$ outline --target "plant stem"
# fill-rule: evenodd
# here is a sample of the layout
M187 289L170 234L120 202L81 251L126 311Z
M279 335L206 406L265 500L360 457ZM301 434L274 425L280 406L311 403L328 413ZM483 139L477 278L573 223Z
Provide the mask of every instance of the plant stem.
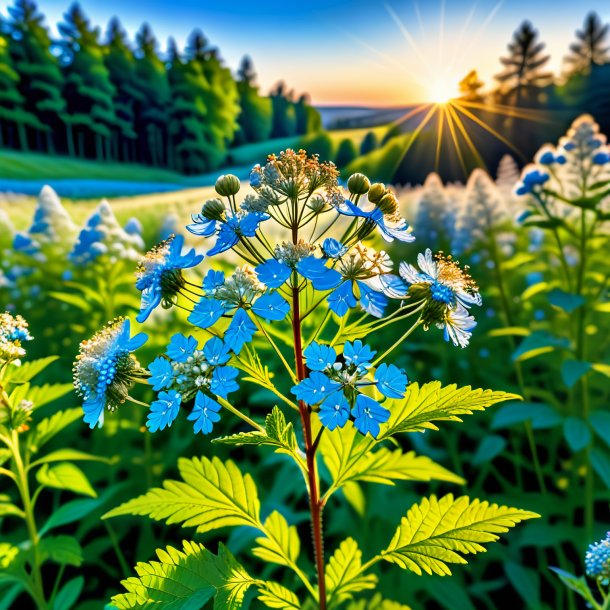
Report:
M313 443L311 425L311 413L309 408L303 401L299 401L299 406L305 443L307 467L310 509L318 587L319 606L320 610L326 610L326 596L325 571L322 524L322 506L320 501L315 456L317 445ZM298 382L306 377L303 355L298 280L295 272L293 278L292 299L293 303L293 330L295 361ZM297 242L296 231L293 231L293 241Z

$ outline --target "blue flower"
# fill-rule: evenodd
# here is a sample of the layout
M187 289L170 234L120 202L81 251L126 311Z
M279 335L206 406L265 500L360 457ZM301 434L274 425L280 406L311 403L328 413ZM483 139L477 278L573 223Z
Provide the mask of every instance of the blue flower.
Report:
M315 342L312 342L303 352L306 359L306 366L312 371L322 371L334 364L336 360L336 352L333 347Z
M468 345L473 330L477 324L474 318L467 309L460 304L454 309L448 308L445 313L443 321L437 323L437 327L444 330L444 337L446 341L451 341L455 345L463 348Z
M262 295L253 302L251 309L254 314L267 320L283 320L290 311L290 305L281 295L276 292L271 292Z
M590 544L585 556L585 564L586 574L590 577L600 580L602 585L607 586L610 581L610 532L601 541Z
M170 427L177 416L179 412L181 403L181 395L177 392L173 390L168 392L160 392L158 399L151 404L147 419L146 425L151 432L155 432Z
M402 218L395 218L385 214L378 206L369 211L364 210L352 202L346 199L343 205L337 208L340 213L348 216L359 217L374 224L378 229L384 240L390 242L397 240L404 242L412 242L416 238L411 234L411 230L407 222Z
M83 399L84 421L92 428L103 425L104 407L114 411L127 399L129 390L137 378L145 377L145 373L131 353L143 345L148 337L142 332L130 338L130 320L121 318L116 320L100 331L90 340L81 343L77 360L74 366L74 384L77 392Z
M279 288L290 276L294 268L303 277L311 282L314 289L322 291L329 290L339 285L341 281L341 275L337 270L326 267L326 260L311 255L298 260L293 266L275 259L270 259L258 265L255 269L260 281L270 288Z
M256 325L250 319L247 314L243 309L238 309L235 314L225 334L225 343L235 354L239 354L245 344L251 341L257 329Z
M350 413L349 404L342 392L335 392L323 400L320 406L319 417L322 424L331 431L338 427L341 428L346 424Z
M374 379L378 390L386 397L395 399L404 398L407 382L407 375L400 369L392 364L388 365L383 362L376 370Z
M152 375L148 378L148 383L153 386L154 391L158 391L169 387L172 383L174 375L173 369L169 360L162 356L158 356L153 362L149 364L148 369Z
M172 360L178 362L186 362L189 357L192 356L197 347L197 341L193 336L186 337L180 333L173 335L167 348L167 356Z
M195 399L195 403L192 411L187 418L190 421L194 421L194 429L195 433L209 434L213 428L213 424L220 420L219 412L221 405L217 402L201 392L198 392Z
M212 337L204 346L203 353L208 363L215 366L225 364L230 359L229 348L219 337Z
M595 153L592 158L592 162L597 165L604 165L610 162L610 154L607 152L601 151L596 153Z
M354 418L354 425L358 431L364 435L369 434L375 438L379 435L381 423L385 423L390 418L390 411L381 406L377 401L363 394L359 394L356 398L355 405L352 410L351 413Z
M225 308L222 302L211 298L201 298L199 302L195 304L193 311L189 314L188 319L189 322L198 327L204 329L208 328L215 324L225 313Z
M346 364L350 365L352 364L356 366L359 372L363 372L370 368L372 359L376 352L372 350L360 340L357 340L353 342L345 342L343 354Z
M289 266L279 262L275 259L269 259L256 267L255 271L260 281L268 287L271 288L278 288L284 284L291 275L292 271Z
M200 263L203 259L203 255L196 255L194 248L182 255L182 250L184 239L180 234L160 244L147 253L140 262L136 275L136 288L142 292L141 310L136 319L140 322L144 322L150 314L161 302L170 303L175 295L184 287L185 281L181 273L182 269L193 267Z
M215 368L212 375L210 388L213 393L225 399L227 398L228 394L239 389L239 384L235 381L239 373L239 372L236 368L229 366L220 366Z
M250 184L253 188L257 188L260 187L261 183L261 178L260 171L257 171L253 170L250 174L249 176Z
M345 316L350 309L356 307L357 303L357 300L354 295L351 282L344 282L327 297L327 301L331 310L337 315L341 317Z
M291 392L296 396L299 401L303 401L309 405L314 405L320 402L340 388L341 384L336 381L330 379L322 373L314 370L309 376L291 389Z
M214 290L225 283L225 276L224 272L210 269L205 276L202 284L203 288L206 293L212 292Z
M515 191L516 195L525 195L533 192L537 187L542 186L545 182L549 180L549 174L542 172L537 169L531 169L522 175L521 181L517 185Z
M330 258L335 259L339 258L347 252L348 248L336 239L330 237L325 239L322 245L322 249L325 255Z

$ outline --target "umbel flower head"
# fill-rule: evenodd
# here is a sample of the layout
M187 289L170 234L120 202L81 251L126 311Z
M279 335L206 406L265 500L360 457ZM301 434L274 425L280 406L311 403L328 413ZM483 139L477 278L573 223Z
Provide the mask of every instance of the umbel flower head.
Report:
M136 318L140 323L145 321L156 307L161 303L165 306L171 306L174 298L186 284L181 271L183 269L193 267L203 260L203 256L196 254L194 249L189 250L186 254L182 254L184 239L182 235L173 236L154 247L140 260L136 274L136 288L142 292L140 311Z
M152 433L170 426L178 415L181 406L194 399L194 406L187 419L194 422L194 432L211 433L214 423L220 420L219 413L221 406L215 398L220 397L224 399L239 387L236 381L238 370L226 364L230 358L229 347L219 338L213 337L200 350L196 338L179 333L173 336L164 354L158 357L149 365L150 377L148 381L159 394L157 399L151 405L146 425Z
M17 360L26 354L23 343L32 339L28 329L28 325L24 318L19 315L13 316L10 312L5 312L0 315L0 361L8 362Z
M421 318L425 329L433 325L445 330L445 340L450 340L457 346L465 347L468 343L472 330L477 324L467 311L473 304L482 305L482 300L476 284L467 271L449 256L438 253L434 256L429 248L424 253L417 256L419 269L405 262L400 263L400 275L409 285L408 296L416 300L425 300Z
M84 420L92 429L97 425L102 426L104 419L104 410L114 411L125 402L136 379L145 377L145 371L131 353L144 344L148 337L143 332L131 337L130 323L129 319L119 318L111 322L89 340L84 341L80 344L78 356L73 368L74 385L77 392L83 399Z
M585 565L586 573L589 577L597 579L606 587L610 582L610 532L608 532L605 538L598 542L590 544L585 556Z

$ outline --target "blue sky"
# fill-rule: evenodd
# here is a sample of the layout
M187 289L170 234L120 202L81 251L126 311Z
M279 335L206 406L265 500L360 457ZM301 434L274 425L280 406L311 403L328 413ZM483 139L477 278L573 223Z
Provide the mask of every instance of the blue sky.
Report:
M248 1L240 0L81 0L81 5L94 23L104 26L113 15L118 16L132 36L144 20L151 25L163 48L169 35L182 44L194 26L199 27L220 50L228 65L234 68L245 53L253 58L263 90L267 90L281 77L298 92L309 92L316 104L361 104L390 105L426 101L440 89L453 90L460 78L475 67L486 83L501 69L498 58L505 50L513 32L523 19L529 19L538 29L551 57L551 68L558 71L563 56L588 11L595 10L606 21L610 21L610 2L597 0L575 1L491 0L454 1L450 0L390 0L387 4L379 0L307 0L300 3L287 0ZM53 28L70 4L69 0L39 0L39 6ZM1 0L0 10L4 15L10 2Z

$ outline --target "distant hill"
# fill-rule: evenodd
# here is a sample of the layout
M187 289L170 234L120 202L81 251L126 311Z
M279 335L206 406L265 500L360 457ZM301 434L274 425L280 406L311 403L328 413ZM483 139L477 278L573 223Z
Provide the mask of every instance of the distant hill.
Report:
M315 106L321 116L324 129L340 129L370 127L388 124L394 121L415 107L413 106L389 107L342 106Z

